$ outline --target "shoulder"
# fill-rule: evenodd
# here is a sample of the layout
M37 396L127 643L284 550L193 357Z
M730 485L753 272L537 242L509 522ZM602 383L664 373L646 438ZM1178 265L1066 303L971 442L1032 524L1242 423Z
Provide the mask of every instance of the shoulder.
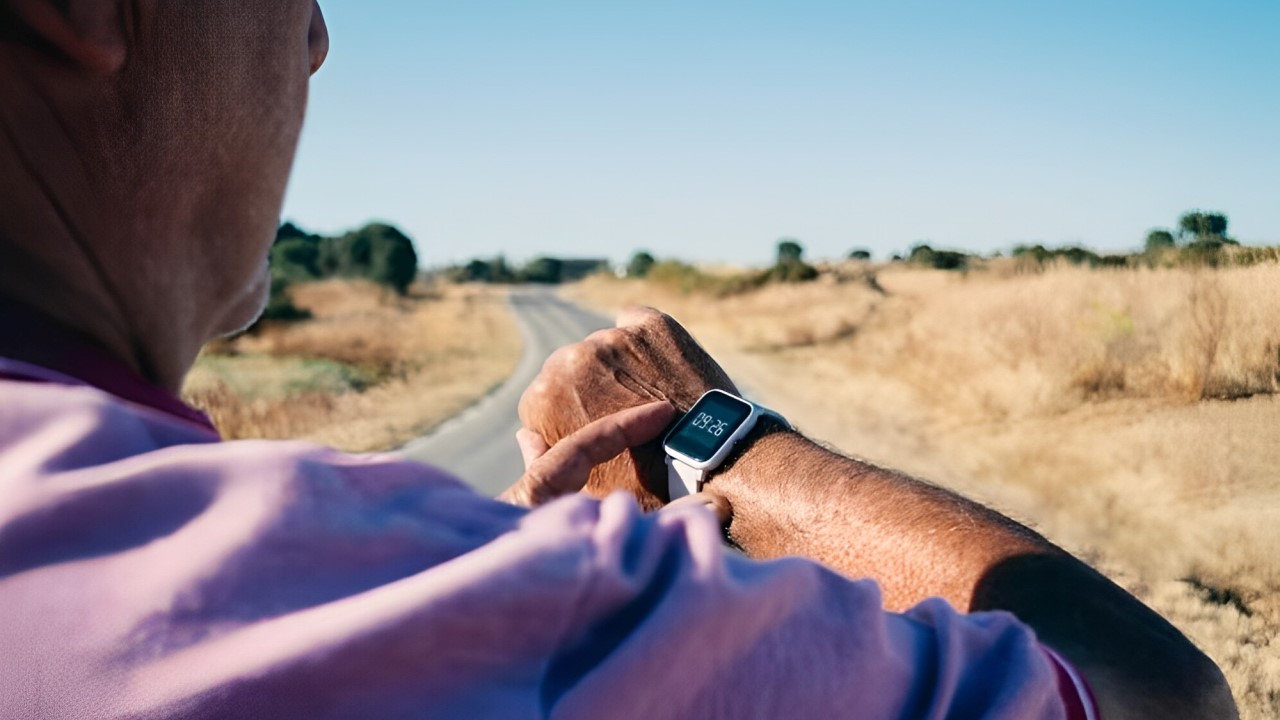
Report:
M417 534L416 542L442 541L460 553L509 530L523 512L482 497L444 471L390 455L348 455L310 443L287 441L223 441L194 425L84 386L0 382L0 464L5 470L0 487L0 531L9 536L20 526L33 542L57 534L61 555L84 543L85 550L109 536L120 549L164 537L150 549L197 544L272 553L272 538L311 539L319 546L380 533L387 539ZM42 553L33 546L22 561L28 566ZM18 554L12 544L1 556Z

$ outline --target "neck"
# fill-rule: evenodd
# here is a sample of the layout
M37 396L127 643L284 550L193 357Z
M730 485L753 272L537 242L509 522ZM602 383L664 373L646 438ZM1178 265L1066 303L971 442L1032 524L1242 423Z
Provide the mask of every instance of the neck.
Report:
M136 208L133 216L120 212L133 206L123 197L105 192L97 171L57 129L65 125L49 104L33 93L15 96L15 102L0 105L0 197L7 198L0 216L0 295L27 306L88 339L151 383L176 393L203 340L191 318L195 301L187 277L165 270L162 243L146 241L166 234L157 222L140 222L152 208ZM10 89L21 86L0 63L0 81ZM37 133L34 126L53 128L53 132ZM57 168L56 173L41 173L40 168ZM34 136L41 142L20 140Z
M28 308L65 329L87 340L146 380L172 393L180 388L186 367L167 368L149 352L123 317L118 305L92 278L94 274L77 272L67 274L84 280L76 281L51 276L39 262L20 252L0 236L0 302L9 301ZM10 349L9 355L18 359L34 359L17 357L21 352L20 345Z

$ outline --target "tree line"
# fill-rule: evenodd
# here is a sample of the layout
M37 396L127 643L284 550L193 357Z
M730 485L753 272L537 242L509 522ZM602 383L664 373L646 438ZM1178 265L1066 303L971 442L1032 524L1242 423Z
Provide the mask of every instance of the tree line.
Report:
M1229 259L1224 249L1241 245L1227 234L1229 223L1228 215L1219 211L1191 210L1180 215L1175 229L1153 228L1145 237L1142 250L1136 253L1101 254L1084 247L1074 246L1050 248L1040 244L1020 244L1013 247L1010 255L1026 263L1038 265L1057 261L1093 267L1123 267L1141 265L1217 265ZM945 270L964 270L983 257L977 254L937 249L926 243L919 243L904 254L895 254L891 260ZM1229 256L1234 262L1247 263L1271 258L1272 254L1267 252L1249 252L1243 248ZM869 252L857 250L849 256L853 259L869 259ZM997 252L991 257L999 257L1002 253Z
M286 291L290 284L334 277L366 279L385 286L403 296L418 273L418 257L412 240L396 227L383 223L371 223L361 228L336 236L324 236L307 232L289 221L280 226L270 252L271 294L263 319L292 320L308 317L307 311L294 307Z
M511 265L504 256L500 255L489 259L475 258L466 263L445 268L440 274L451 282L473 282L499 284L519 284L523 283L546 284L557 284L577 280L590 274L607 270L610 262L602 258L564 258L540 256L520 265Z

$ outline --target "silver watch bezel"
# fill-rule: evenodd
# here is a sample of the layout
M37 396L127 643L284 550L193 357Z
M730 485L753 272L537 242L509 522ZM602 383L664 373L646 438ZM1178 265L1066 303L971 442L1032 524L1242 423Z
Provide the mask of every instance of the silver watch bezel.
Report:
M749 434L761 417L767 415L783 420L776 412L738 396L719 389L712 389L703 394L699 399L672 427L663 439L663 450L670 458L696 470L706 472L719 467L729 456L742 438ZM670 441L676 430L682 426L685 420L698 406L704 399L714 394L718 394L748 405L750 410L747 416L723 443L711 457L704 461L697 460L671 447Z

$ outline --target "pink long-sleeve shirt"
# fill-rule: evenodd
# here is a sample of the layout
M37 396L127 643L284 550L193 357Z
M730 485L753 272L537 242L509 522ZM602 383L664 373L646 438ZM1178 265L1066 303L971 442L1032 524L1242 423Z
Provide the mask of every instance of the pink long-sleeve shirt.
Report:
M302 442L223 441L199 415L83 347L71 357L91 360L101 376L91 382L47 366L0 358L0 718L1057 718L1086 716L1076 676L1009 613L960 614L938 599L901 614L884 612L876 584L850 581L804 559L756 563L725 552L715 518L701 511L646 516L624 495L598 502L575 496L530 512L483 497L439 470L388 456L350 456Z

